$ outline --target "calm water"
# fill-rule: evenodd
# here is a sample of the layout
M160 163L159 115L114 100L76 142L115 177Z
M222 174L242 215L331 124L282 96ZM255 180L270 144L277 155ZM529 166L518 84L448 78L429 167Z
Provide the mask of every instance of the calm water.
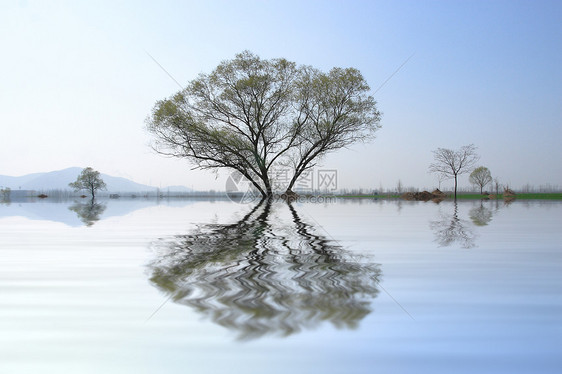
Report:
M488 373L559 373L562 367L562 202L453 202L345 201L322 204L309 203L244 205L225 201L185 200L181 201L114 200L92 204L72 202L37 202L0 204L0 373Z

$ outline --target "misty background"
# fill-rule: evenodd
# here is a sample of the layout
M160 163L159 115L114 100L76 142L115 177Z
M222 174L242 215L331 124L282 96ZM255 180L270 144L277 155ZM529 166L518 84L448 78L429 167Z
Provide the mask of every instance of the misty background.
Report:
M266 59L279 57L325 70L335 66L359 68L370 85L383 116L376 141L336 152L322 161L325 168L338 170L338 188L394 189L400 179L402 185L430 189L438 185L437 178L426 171L436 147L454 148L473 143L479 148L480 162L505 184L518 188L524 185L562 185L561 147L562 57L562 3L555 1L475 1L435 2L402 1L164 1L160 2L110 1L27 1L0 2L1 88L0 175L12 176L89 166L108 175L128 178L138 183L161 188L180 185L198 190L223 189L226 175L192 170L186 161L161 157L151 150L144 122L156 101L172 95L180 89L170 75L182 85L246 49ZM459 185L468 186L467 176L463 176ZM445 181L442 188L450 188L453 181Z

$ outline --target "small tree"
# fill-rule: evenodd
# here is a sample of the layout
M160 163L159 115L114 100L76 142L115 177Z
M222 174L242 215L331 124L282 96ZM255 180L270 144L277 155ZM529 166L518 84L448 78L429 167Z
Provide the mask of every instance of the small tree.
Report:
M99 172L94 170L90 167L86 167L77 178L76 182L69 183L69 186L76 191L83 190L88 190L91 195L93 200L95 197L95 192L98 190L105 190L106 186L105 182L101 178Z
M480 193L482 194L484 186L485 186L489 183L492 182L492 177L490 172L489 169L483 166L481 166L477 168L470 174L469 179L470 183L472 184L480 187Z
M0 200L5 201L9 201L10 199L11 189L8 187L0 189L0 195L1 199Z
M467 173L474 165L478 161L479 157L476 153L477 147L472 144L461 147L461 150L453 150L442 148L433 151L435 163L430 164L429 171L441 175L454 179L454 198L457 199L457 187L458 175Z
M445 180L449 178L448 176L440 173L437 177L438 181L438 189L441 190L441 183Z

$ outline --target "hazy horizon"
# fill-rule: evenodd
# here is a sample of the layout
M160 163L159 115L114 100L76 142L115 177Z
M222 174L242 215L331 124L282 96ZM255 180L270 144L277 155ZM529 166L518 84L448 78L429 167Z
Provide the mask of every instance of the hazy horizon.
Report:
M523 2L487 1L422 3L413 1L273 1L267 2L241 1L165 1L160 3L114 2L28 1L0 3L3 86L0 109L3 114L0 142L0 175L18 176L85 165L104 173L152 186L185 186L196 190L223 189L228 173L195 172L187 161L162 157L151 151L144 121L157 101L172 95L200 73L212 71L220 61L233 58L235 54L247 49L263 58L281 58L327 70L333 67L355 67L363 73L383 115L376 140L331 154L318 169L338 170L338 188L394 189L400 179L402 186L430 189L438 186L437 178L427 172L433 150L439 147L456 149L474 142L481 157L479 164L488 167L494 177L516 189L525 186L562 186L561 120L562 116L562 49L562 3L554 1ZM459 180L460 187L469 187L467 174ZM442 189L452 188L452 181L442 182Z
M204 189L194 190L187 186L183 185L177 185L157 186L141 184L132 179L121 177L112 176L102 171L101 176L104 181L115 184L131 182L134 187L109 187L101 192L101 195L113 192L128 193L149 192L153 190L158 190L163 193L167 191L182 194L213 192L221 193L232 192L226 184L220 186L218 182L215 187ZM24 178L37 175L40 176L61 172L70 171L75 171L76 177L82 168L78 167L71 167L66 169L32 173L18 176L8 175L0 175L0 188L8 187L13 190L38 191L42 192L53 191L73 191L66 182L75 180L75 176L59 181L60 185L54 187L49 185L42 185L33 178L30 180ZM440 186L431 188L427 187L411 186L401 185L399 191L398 186L382 187L371 186L366 188L358 186L345 187L337 188L333 190L323 190L315 185L313 189L302 189L296 191L300 193L315 192L332 193L356 193L360 191L367 194L374 193L397 193L412 192L426 190L431 190L438 188L447 193L452 193L453 189L446 185L447 181L442 181ZM529 184L518 188L511 186L500 185L501 192L506 186L519 192L557 192L562 191L561 186L553 185L541 185L537 186ZM18 179L22 178L23 184L33 183L33 188L28 188L16 187L13 182L7 182L3 177ZM479 187L474 185L459 185L459 193L469 193L478 192ZM486 186L484 190L490 193L494 193L496 188L493 182ZM242 182L239 187L243 189L247 186ZM50 183L57 183L51 179ZM117 183L116 180L122 180ZM276 190L277 193L282 190Z

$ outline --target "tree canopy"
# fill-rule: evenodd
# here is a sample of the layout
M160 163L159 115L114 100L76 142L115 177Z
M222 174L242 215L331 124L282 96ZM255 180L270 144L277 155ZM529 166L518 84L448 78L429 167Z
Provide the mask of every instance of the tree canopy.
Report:
M380 126L380 115L373 97L368 95L369 87L360 72L353 68L333 68L327 73L309 66L301 66L282 58L265 60L245 50L230 60L222 62L209 74L201 74L183 89L170 98L158 101L147 121L147 129L156 137L152 147L161 154L188 159L198 169L229 169L238 171L264 196L270 196L273 192L272 171L278 167L290 168L293 173L285 192L292 192L293 185L302 173L313 168L324 155L357 142L372 139Z
M473 170L469 177L470 183L480 187L480 193L482 194L484 186L485 186L492 181L492 177L489 169L483 166L480 166Z
M83 169L81 173L77 178L76 182L69 183L69 186L76 191L83 190L87 190L91 195L93 200L95 198L95 194L97 190L102 190L106 189L106 183L102 180L98 171L96 171L90 167L86 167L88 168Z

